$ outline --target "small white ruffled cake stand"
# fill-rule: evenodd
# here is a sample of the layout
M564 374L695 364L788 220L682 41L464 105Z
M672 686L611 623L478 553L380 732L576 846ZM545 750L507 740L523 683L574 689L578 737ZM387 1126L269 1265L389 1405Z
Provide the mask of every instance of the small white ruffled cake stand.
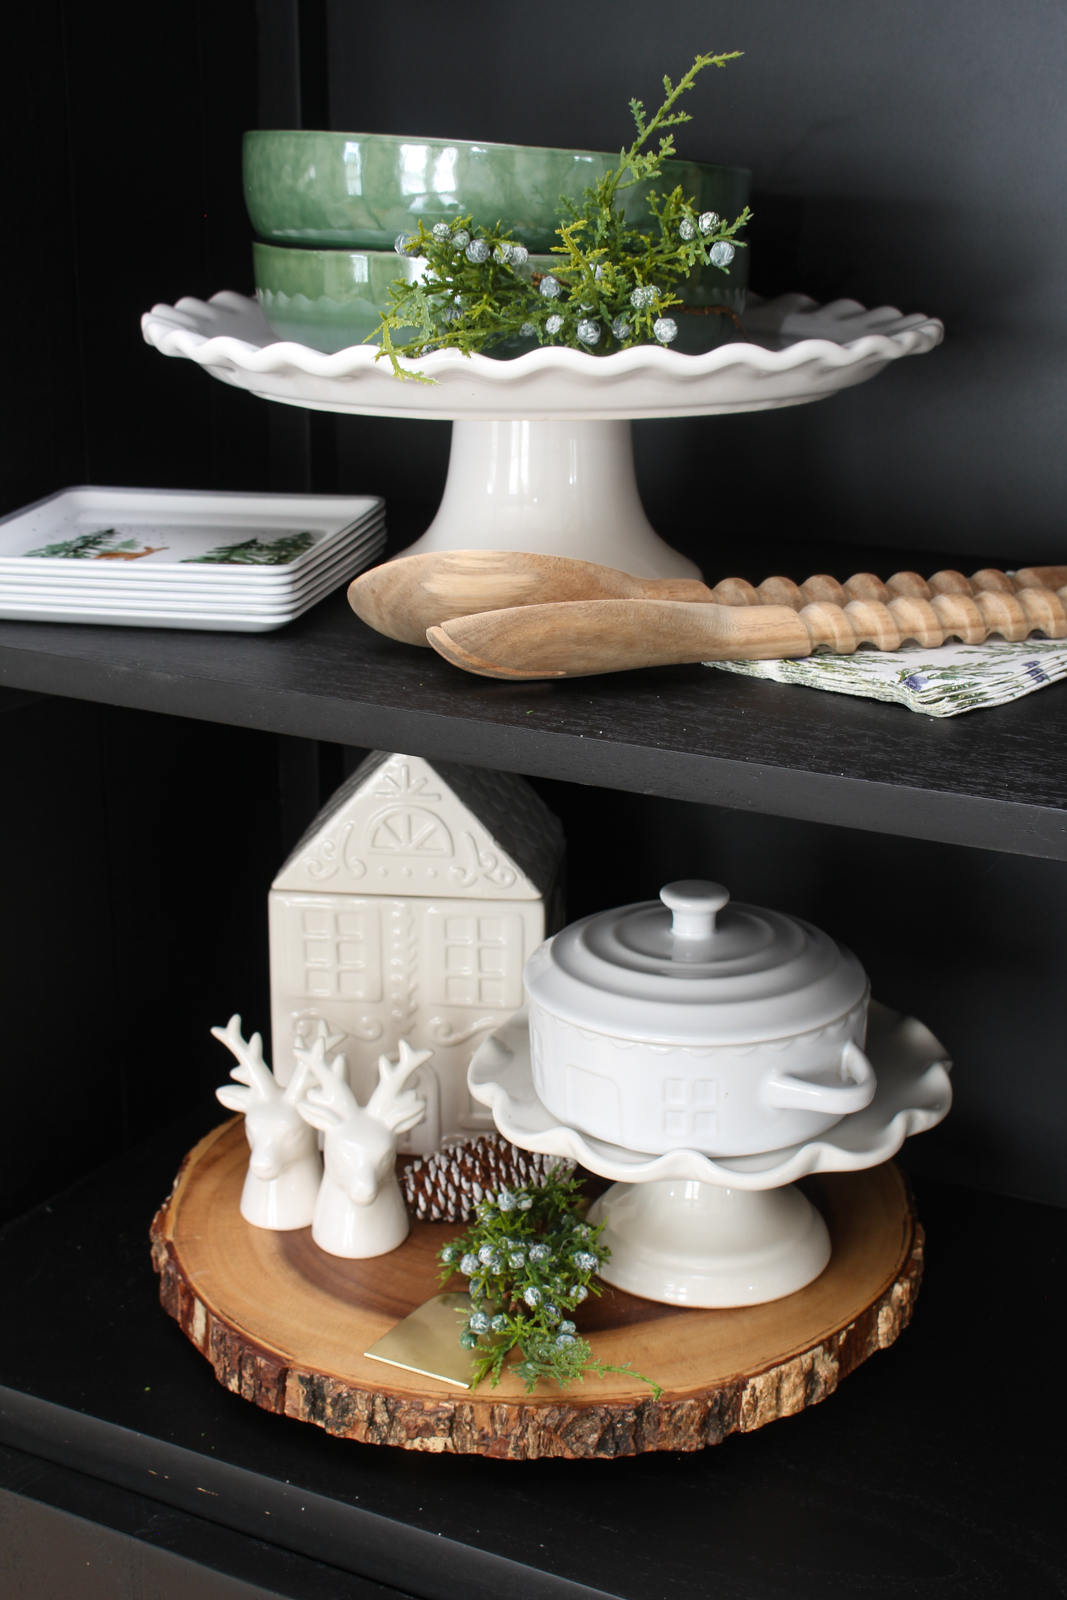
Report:
M847 1116L820 1137L776 1151L742 1157L712 1158L688 1149L657 1156L622 1149L561 1124L539 1099L533 1084L527 1011L521 1011L484 1041L471 1060L467 1079L473 1097L491 1109L499 1133L523 1149L572 1158L613 1184L590 1210L590 1221L606 1223L603 1239L612 1256L600 1275L606 1282L650 1300L710 1308L755 1305L791 1294L816 1278L830 1259L830 1241L823 1219L795 1185L796 1179L818 1172L861 1170L885 1162L899 1150L905 1138L935 1126L948 1113L952 1096L946 1052L924 1024L871 1002L866 1051L877 1073L878 1090L867 1109Z
M944 336L939 320L844 300L821 306L799 294L764 302L750 294L744 315L745 338L694 356L647 344L600 357L563 347L544 347L508 361L444 350L404 365L434 381L399 381L372 344L328 354L274 337L256 301L226 290L206 302L184 297L175 306L157 305L142 317L143 338L165 355L190 359L220 380L264 398L318 410L409 418L454 420L448 476L442 502L432 526L405 554L458 549L512 550L574 557L651 578L699 578L698 568L654 533L639 499L629 419L686 416L772 409L812 402L866 381L899 358L932 350Z

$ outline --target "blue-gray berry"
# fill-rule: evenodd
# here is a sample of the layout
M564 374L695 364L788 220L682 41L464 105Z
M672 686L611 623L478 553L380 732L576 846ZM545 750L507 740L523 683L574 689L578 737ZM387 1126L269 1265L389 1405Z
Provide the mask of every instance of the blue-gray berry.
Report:
M443 1263L450 1264L455 1260L456 1252L456 1247L452 1245L444 1247L440 1254L440 1257Z
M547 1260L550 1256L551 1252L548 1246L543 1244L535 1244L529 1251L531 1261L540 1262Z
M508 1321L507 1316L503 1313L497 1313L491 1318L490 1327L493 1332L499 1333L507 1331Z
M470 234L466 229L460 228L453 233L451 237L451 241L454 247L458 249L465 249L470 240Z
M597 1256L587 1251L579 1251L574 1254L573 1259L576 1266L583 1271L594 1271L599 1264Z
M523 1292L523 1299L529 1307L535 1308L541 1304L542 1298L542 1293L536 1286L530 1286Z
M526 1196L519 1200L518 1205L518 1210L525 1212L531 1209L533 1202L531 1197ZM530 326L528 323L526 326Z
M539 291L542 296L551 299L555 299L560 295L562 288L560 281L551 274L547 274L542 279L539 286Z
M478 1269L479 1263L478 1257L471 1253L467 1253L462 1258L459 1265L460 1272L465 1275L470 1276Z
M466 1349L470 1349L476 1346L477 1342L477 1336L468 1329L464 1329L460 1334L459 1339L461 1346Z
M478 1251L478 1259L484 1265L488 1265L495 1252L495 1248L492 1244L486 1243L481 1246Z
M501 1188L497 1196L497 1203L501 1212L510 1212L514 1210L516 1206L516 1198L510 1191L505 1188Z
M482 1334L488 1331L490 1326L490 1319L485 1313L475 1311L471 1316L469 1322L469 1326L472 1332L476 1334Z
M537 332L536 325L530 322L524 322L521 326L519 332L521 337L535 337ZM524 1205L522 1201L517 1202L519 1209L528 1209L528 1205Z
M601 326L594 320L589 318L580 320L577 326L577 335L582 342L588 345L595 345L601 337Z
M690 241L694 239L697 235L697 227L690 217L683 217L679 225L679 234L683 240Z
M677 337L678 329L677 324L673 318L664 316L657 319L653 325L653 332L656 339L662 344L669 344Z
M711 263L720 268L726 268L734 258L735 250L734 245L727 241L719 241L710 249L709 256Z
M562 328L564 324L564 318L558 314L553 314L546 320L545 327L546 332L551 336L557 334ZM529 1208L520 1206L520 1210Z
M447 242L450 238L451 234L450 226L444 222L440 222L435 224L432 230L432 236L435 241L439 243Z
M483 239L474 239L466 246L465 253L467 259L473 264L482 264L488 259L490 252L490 245Z
M520 1269L525 1265L526 1259L525 1254L521 1251L517 1251L509 1254L509 1265L514 1269Z
M404 256L411 254L413 241L410 236L401 233L396 236L394 243L394 249L397 254Z
M560 1322L560 1333L563 1335L574 1334L576 1330L576 1326L574 1322L568 1319L566 1319Z
M631 330L629 322L623 316L617 316L612 323L612 333L619 342L625 341L630 335Z
M573 1297L577 1303L581 1303L588 1297L589 1291L584 1285L580 1285L573 1293Z
M521 266L527 262L529 255L528 249L524 246L520 244L512 244L510 247L510 264L514 267Z
M631 304L637 309L644 309L651 305L655 298L657 291L653 286L643 286L639 285L631 292L630 299Z
M706 211L699 216L698 225L701 233L706 235L714 231L720 224L720 219L718 214L713 211Z
M576 1342L573 1334L565 1332L561 1332L556 1335L554 1343L558 1346L565 1346L573 1344Z

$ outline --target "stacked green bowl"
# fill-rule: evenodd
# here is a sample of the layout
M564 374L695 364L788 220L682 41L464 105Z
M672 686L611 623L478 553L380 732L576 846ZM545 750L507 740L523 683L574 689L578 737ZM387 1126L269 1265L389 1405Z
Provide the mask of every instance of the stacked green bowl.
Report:
M426 141L399 136L287 130L247 132L244 142L244 185L248 212L259 239L254 254L257 291L266 319L276 335L331 352L362 342L377 328L391 281L417 273L419 263L394 252L396 236L470 214L475 228L505 228L531 252L548 253L556 242L560 196L580 200L582 191L612 170L619 157L606 153L463 141ZM747 204L750 174L742 169L670 159L657 180L621 191L619 199L631 226L651 224L647 190L681 188L697 209L733 218ZM740 249L728 269L698 268L680 290L685 307L675 348L692 352L719 343L727 317L705 313L712 305L738 314L743 307L748 252Z

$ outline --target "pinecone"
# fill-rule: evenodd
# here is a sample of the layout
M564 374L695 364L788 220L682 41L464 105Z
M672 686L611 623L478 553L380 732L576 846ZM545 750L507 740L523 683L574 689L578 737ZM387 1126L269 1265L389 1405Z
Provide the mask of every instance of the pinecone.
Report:
M474 1218L476 1205L487 1193L503 1187L542 1186L550 1170L566 1176L575 1166L574 1160L523 1151L495 1132L460 1141L432 1155L411 1160L398 1175L404 1197L414 1217L424 1221L468 1222Z

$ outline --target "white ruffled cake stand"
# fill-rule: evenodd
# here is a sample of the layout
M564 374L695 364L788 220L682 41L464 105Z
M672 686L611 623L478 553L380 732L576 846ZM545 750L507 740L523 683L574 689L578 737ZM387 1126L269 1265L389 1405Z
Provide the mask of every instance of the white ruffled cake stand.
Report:
M653 578L699 577L697 566L663 542L648 522L637 489L629 419L691 416L772 409L812 402L872 378L894 360L935 349L945 331L939 320L841 299L823 307L799 294L764 302L750 295L744 317L745 339L693 356L649 344L601 357L563 347L545 347L508 361L444 350L406 365L434 382L399 381L373 345L359 345L330 355L274 337L256 301L225 290L207 302L185 297L174 306L158 305L142 317L143 338L166 355L191 359L218 379L263 398L318 410L454 422L448 477L442 502L432 526L405 554L456 549L500 549L570 556Z
M688 1149L657 1155L625 1150L563 1125L540 1101L533 1083L527 1011L519 1012L483 1042L471 1060L467 1079L474 1098L491 1109L499 1133L521 1148L572 1159L613 1184L593 1205L589 1220L606 1223L603 1239L612 1256L600 1274L604 1281L646 1299L683 1305L716 1308L755 1305L791 1294L819 1276L830 1258L830 1238L821 1216L794 1183L812 1173L863 1170L891 1159L907 1137L934 1127L948 1113L952 1098L947 1053L924 1024L871 1002L865 1050L877 1073L878 1088L868 1108L847 1116L818 1138L769 1153L716 1159Z

